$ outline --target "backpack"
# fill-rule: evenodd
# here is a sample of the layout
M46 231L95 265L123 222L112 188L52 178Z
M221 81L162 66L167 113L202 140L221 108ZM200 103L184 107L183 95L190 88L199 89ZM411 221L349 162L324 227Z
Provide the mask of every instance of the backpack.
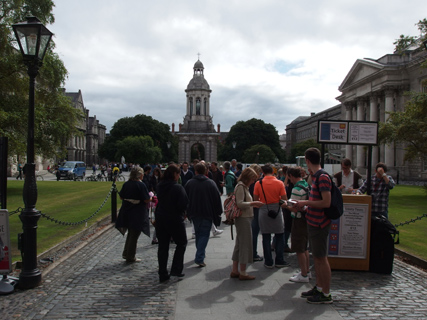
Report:
M327 174L331 180L332 187L331 190L331 204L329 208L325 208L323 209L326 216L328 218L332 220L338 219L342 216L343 212L343 200L341 192L338 188L333 181L332 177L325 171L321 168L320 172L316 177L316 186L319 191L319 183L318 181L321 174ZM320 196L321 196L320 190L319 192Z
M230 194L230 195L224 202L224 210L225 216L227 221L231 222L236 218L240 217L242 215L242 211L241 210L237 205L235 193L234 192Z

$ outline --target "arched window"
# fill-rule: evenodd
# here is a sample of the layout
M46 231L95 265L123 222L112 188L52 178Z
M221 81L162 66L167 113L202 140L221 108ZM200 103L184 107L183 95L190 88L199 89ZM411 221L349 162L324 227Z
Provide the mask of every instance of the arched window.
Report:
M207 98L204 98L204 115L207 115Z

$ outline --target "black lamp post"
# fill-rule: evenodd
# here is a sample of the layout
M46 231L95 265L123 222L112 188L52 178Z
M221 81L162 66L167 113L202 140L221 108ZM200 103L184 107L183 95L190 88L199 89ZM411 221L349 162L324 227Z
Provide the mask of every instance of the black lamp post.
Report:
M35 121L35 79L37 75L50 41L53 34L35 17L28 17L26 22L17 23L12 26L24 61L28 68L27 72L30 78L29 87L29 102L28 125L27 148L27 162L25 165L25 179L23 193L23 198L25 207L20 216L23 226L23 232L21 241L22 261L23 266L19 278L19 286L22 288L33 288L39 285L41 281L41 273L37 266L37 222L40 217L40 213L35 208L37 200L37 187L35 175L34 133Z
M427 50L427 41L424 41L423 44L426 50Z

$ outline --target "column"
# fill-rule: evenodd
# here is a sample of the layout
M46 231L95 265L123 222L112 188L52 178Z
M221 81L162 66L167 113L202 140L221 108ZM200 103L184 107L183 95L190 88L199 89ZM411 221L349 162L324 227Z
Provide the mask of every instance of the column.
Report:
M378 121L378 110L377 105L378 99L377 95L371 95L370 98L370 109L369 120L372 121ZM372 149L372 165L374 166L378 163L379 157L379 155L378 146L373 146Z
M349 103L344 103L346 110L345 116L345 120L349 121L352 120L352 105ZM353 154L352 149L352 145L347 144L345 147L346 151L346 153L345 157L349 159L352 159Z
M394 90L386 90L385 93L385 123L388 119L390 115L386 113L388 112L393 112L394 110L393 100L394 94ZM389 168L394 167L394 143L392 143L388 145L385 145L385 162Z
M356 167L358 172L362 172L365 167L365 155L364 146L360 145L357 145L357 150ZM358 102L357 100L357 121L364 121L365 103L363 100L359 100Z

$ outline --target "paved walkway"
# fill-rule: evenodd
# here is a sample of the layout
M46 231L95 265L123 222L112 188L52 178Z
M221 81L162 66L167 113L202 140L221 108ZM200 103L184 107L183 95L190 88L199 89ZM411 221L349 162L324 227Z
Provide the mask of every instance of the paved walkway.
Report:
M209 240L205 269L193 264L195 249L194 242L191 238L191 225L187 224L189 243L185 257L185 277L182 281L172 280L159 285L157 274L157 248L148 237L141 236L137 254L144 261L127 265L120 257L125 240L118 231L109 227L90 241L88 245L79 247L71 254L52 266L44 276L42 285L32 290L21 291L5 296L0 296L0 309L1 319L171 319L179 320L230 319L329 319L427 319L427 274L396 260L393 274L389 276L364 272L332 271L332 283L333 305L311 305L299 297L301 292L309 289L312 285L291 283L287 280L297 268L296 255L288 256L291 267L280 269L266 269L260 261L249 266L248 271L257 278L253 281L241 281L229 278L233 246L228 225L221 237L213 237Z

